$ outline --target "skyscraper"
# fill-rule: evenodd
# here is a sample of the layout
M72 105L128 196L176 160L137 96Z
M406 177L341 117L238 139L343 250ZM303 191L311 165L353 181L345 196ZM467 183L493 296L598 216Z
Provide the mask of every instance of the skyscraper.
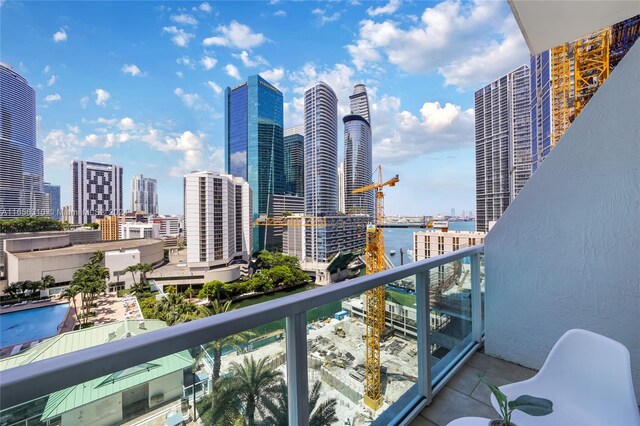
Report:
M24 216L49 216L51 207L49 196L44 190L43 152L36 147L36 119L35 92L25 79L7 66L0 63L0 219Z
M350 101L350 106L351 114L360 116L364 118L371 125L369 103L366 88L364 84L356 84L354 87L354 93L349 97Z
M283 95L279 90L258 75L248 77L248 81L233 88L226 87L225 96L225 110L226 172L236 177L241 177L247 181L253 192L253 213L254 219L263 214L268 214L268 202L270 194L283 194L285 190L283 135ZM254 250L261 250L266 247L267 233L266 227L257 227L254 232Z
M60 220L62 215L60 201L60 185L53 185L45 181L44 186L44 191L49 195L51 207L51 217L55 219Z
M299 125L284 130L284 163L285 185L285 194L303 197L304 195L304 125Z
M338 178L338 212L342 214L346 213L345 202L345 174L344 161L339 164L337 172Z
M529 66L524 65L475 92L475 118L477 231L488 232L489 222L496 221L519 192L530 177L531 169L530 148L531 144L530 103L529 99L530 93Z
M220 173L203 171L191 173L184 177L184 205L186 233L188 237L187 252L187 263L189 267L207 269L217 266L223 266L235 259L249 260L252 252L252 245L251 189L244 179Z
M146 178L142 175L133 175L131 187L131 195L132 199L131 204L131 208L133 212L143 212L149 214L158 214L157 179Z
M123 184L122 180L123 170L120 166L93 162L76 160L71 163L72 181L72 199L73 205L72 218L74 224L94 223L96 219L111 215L118 215L122 213L123 199Z
M305 210L306 214L316 216L336 213L338 209L337 158L337 132L338 128L337 115L337 96L331 87L323 82L318 82L312 87L305 91L304 102L305 126Z
M344 163L345 195L345 213L350 214L365 214L373 218L374 214L374 192L372 191L356 194L351 193L353 190L371 184L372 166L372 155L371 132L370 125L364 117L359 115L348 115L343 118L344 128L344 141L345 147L344 151L345 159Z

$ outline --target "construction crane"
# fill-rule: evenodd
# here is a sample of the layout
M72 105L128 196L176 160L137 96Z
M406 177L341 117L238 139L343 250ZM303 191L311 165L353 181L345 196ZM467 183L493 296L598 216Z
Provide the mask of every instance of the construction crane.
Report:
M385 286L381 286L366 292L365 296L366 314L366 374L364 404L375 412L384 404L381 390L380 343L383 330L385 326ZM382 182L382 166L377 167L378 179L377 183L353 190L353 194L362 193L371 190L375 190L376 223L367 225L365 258L367 275L386 270L386 265L383 230L379 225L383 225L384 217L384 195L382 189L385 185L392 187L399 181L398 175L389 180Z

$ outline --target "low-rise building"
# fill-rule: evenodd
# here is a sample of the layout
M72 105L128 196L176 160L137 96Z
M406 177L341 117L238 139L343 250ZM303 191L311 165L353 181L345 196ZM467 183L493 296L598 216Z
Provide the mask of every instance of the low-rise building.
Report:
M119 227L119 239L127 239L150 238L156 239L160 238L160 229L161 225L158 223L121 223Z
M181 228L180 219L178 216L157 216L150 219L154 223L160 224L160 229L159 234L161 238L179 236Z
M98 251L104 252L106 256L110 252L115 251L138 250L140 254L139 263L160 264L164 257L163 241L152 239L120 240L88 244L71 245L68 236L63 236L39 237L5 241L6 269L7 280L9 283L27 280L37 281L47 274L53 276L56 282L60 284L70 282L74 272L89 262L92 255Z
M114 241L119 239L119 224L120 220L119 216L114 215L103 218L96 219L96 221L102 234L102 239L105 241Z
M414 256L416 261L436 256L463 248L472 246L478 244L483 244L486 232L462 231L450 231L426 231L414 232Z
M57 391L50 395L12 408L3 412L3 423L12 424L25 420L25 414L35 423L73 425L120 424L171 401L178 401L184 394L184 373L190 374L194 360L187 350L154 360L83 383ZM53 357L141 334L167 327L165 321L153 320L125 320L61 334L46 340L17 355L0 360L0 371L48 359Z

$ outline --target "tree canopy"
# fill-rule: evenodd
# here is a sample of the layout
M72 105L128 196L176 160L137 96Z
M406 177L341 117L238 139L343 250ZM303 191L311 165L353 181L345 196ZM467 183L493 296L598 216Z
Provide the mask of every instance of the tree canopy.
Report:
M55 219L43 217L18 217L20 218L6 219L0 219L0 233L13 233L30 232L53 231L61 231L66 228L65 223Z

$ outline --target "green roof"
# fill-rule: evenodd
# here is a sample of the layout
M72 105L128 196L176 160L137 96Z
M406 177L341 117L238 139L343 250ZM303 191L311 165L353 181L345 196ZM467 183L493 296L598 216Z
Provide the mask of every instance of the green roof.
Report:
M194 358L186 351L177 353L148 362L52 393L49 397L41 419L46 420L76 408L155 379L192 366ZM153 320L124 320L117 322L95 326L90 328L62 334L46 340L39 344L15 356L0 360L0 371L14 367L27 364L128 337L127 334L136 335L167 327L165 321Z

